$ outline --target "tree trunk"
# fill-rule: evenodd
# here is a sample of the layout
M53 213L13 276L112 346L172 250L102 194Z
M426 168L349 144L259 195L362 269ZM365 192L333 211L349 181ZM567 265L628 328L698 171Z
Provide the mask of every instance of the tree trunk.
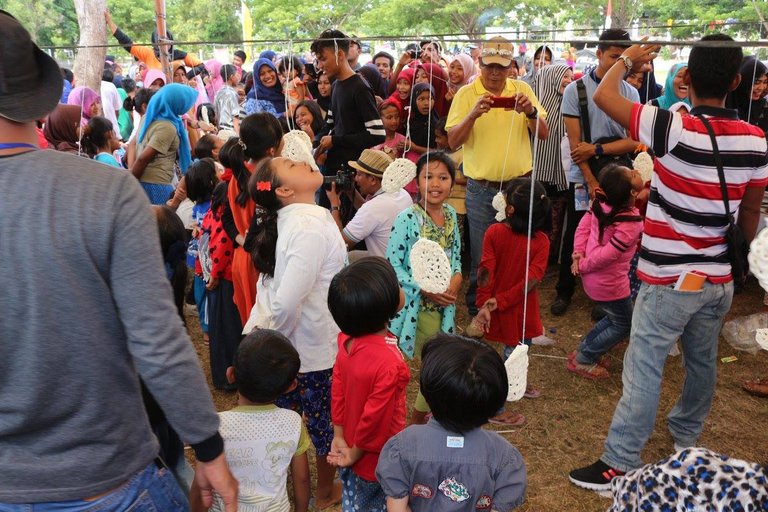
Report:
M629 29L636 15L639 5L639 0L613 0L612 27L617 28Z
M104 15L106 4L106 0L74 0L80 32L79 49L75 58L73 71L75 76L76 85L89 87L95 91L100 91L100 85L106 54L106 48L102 47L94 48L81 48L85 46L104 45L107 41L107 30Z

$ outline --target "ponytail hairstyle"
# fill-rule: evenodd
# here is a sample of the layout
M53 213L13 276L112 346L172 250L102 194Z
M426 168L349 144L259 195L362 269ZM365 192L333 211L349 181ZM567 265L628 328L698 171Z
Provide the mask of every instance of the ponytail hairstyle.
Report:
M250 254L254 265L260 273L270 277L274 276L276 261L276 247L278 235L277 223L278 217L278 210L283 206L276 194L276 189L282 185L272 167L273 158L266 158L251 177L247 188L251 197L258 205L253 216L243 247Z
M123 109L129 112L135 111L140 113L139 110L143 110L146 111L146 107L148 104L155 91L145 88L139 88L132 99L129 95L124 101L123 104ZM142 104L145 107L142 109Z
M100 150L108 145L113 127L112 122L104 117L96 116L91 118L83 129L83 133L81 142L81 146L86 153L92 158L98 154Z
M211 197L211 201L210 210L214 219L217 221L221 220L223 213L223 208L228 208L228 182L224 181L220 181L213 190Z
M503 221L515 232L528 235L528 221L530 210L530 199L532 183L531 178L516 178L510 182L504 193L507 206L513 207L513 211ZM534 182L533 187L533 210L531 230L532 235L539 231L546 232L551 231L551 203L541 182Z
M229 139L221 149L219 155L219 160L224 167L231 169L238 186L239 192L234 201L239 205L244 207L249 198L248 189L248 181L251 175L244 163L248 160L259 161L269 156L269 150L278 148L282 139L283 131L279 121L273 115L266 113L258 113L247 116L240 125L240 138L233 137Z
M209 103L203 103L197 106L196 113L196 117L197 121L203 121L208 123L214 126L218 126L218 120L215 109L213 104ZM207 118L207 122L204 118L204 111Z
M628 168L615 164L608 164L601 172L599 180L600 187L595 192L595 199L592 203L591 212L598 219L599 235L599 243L602 243L603 232L605 228L615 223L625 221L640 221L640 216L621 215L630 211L633 203L631 176ZM602 209L602 203L612 208L608 214Z
M187 197L196 204L205 202L210 200L212 193L218 182L214 160L210 158L195 159L187 170L186 177Z

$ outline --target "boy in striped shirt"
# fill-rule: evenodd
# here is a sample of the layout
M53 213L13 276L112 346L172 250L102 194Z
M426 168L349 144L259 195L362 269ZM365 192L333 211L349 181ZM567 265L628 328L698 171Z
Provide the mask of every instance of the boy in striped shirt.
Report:
M644 281L635 306L630 343L624 361L623 394L616 408L602 457L594 464L570 472L570 480L578 486L597 491L609 490L612 479L643 464L639 454L653 431L665 360L677 337L681 340L686 374L682 395L668 416L668 426L677 450L695 446L712 403L716 380L717 341L724 316L730 308L733 286L725 236L728 225L710 138L698 114L706 117L713 129L722 160L732 214L738 212L738 223L748 241L754 237L759 217L759 207L768 178L767 142L761 129L739 120L737 111L724 109L726 94L738 87L742 49L728 46L729 36L714 34L701 39L710 45L693 47L684 79L689 88L693 108L688 116L630 102L619 94L619 85L626 72L637 71L654 57L659 47L645 44L630 46L603 79L594 96L594 102L612 118L629 129L631 137L653 148L656 157L637 275ZM679 278L690 272L706 278L699 289L684 291L675 286Z

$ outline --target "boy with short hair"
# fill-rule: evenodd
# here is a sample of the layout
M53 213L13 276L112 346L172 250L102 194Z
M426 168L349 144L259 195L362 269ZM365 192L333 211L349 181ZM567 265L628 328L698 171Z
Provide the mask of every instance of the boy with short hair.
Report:
M287 493L287 473L290 465L294 494L294 510L304 512L308 510L310 488L307 452L310 440L301 416L294 411L278 408L274 403L277 397L294 389L300 365L299 355L288 339L277 331L266 329L256 329L241 342L231 367L227 368L227 380L238 387L238 405L230 411L220 412L220 431L224 441L226 458L239 485L238 503L241 510L253 510L254 504L261 510L288 512L291 508ZM190 494L193 510L204 510L195 483ZM218 495L214 495L214 512L224 511L223 504Z
M327 154L325 165L325 175L334 175L345 166L346 162L356 160L363 150L384 142L386 134L377 109L374 95L370 87L362 77L354 72L347 61L350 45L350 38L338 30L329 29L321 33L311 46L311 50L316 58L317 71L324 71L331 79L335 79L331 97L331 104L327 114L325 125L316 136L318 154ZM321 193L320 200L327 205L327 198Z
M519 451L497 434L480 428L503 407L508 393L508 380L502 357L485 342L442 333L433 337L423 346L420 388L434 416L426 425L412 425L388 441L381 452L376 474L386 494L389 512L449 510L469 512L479 510L506 512L520 506L524 500L527 479L524 461Z
M351 512L360 510L386 512L386 499L381 486L377 483L375 471L381 449L386 441L404 428L406 419L405 390L410 378L410 372L398 347L397 339L388 331L388 323L402 307L405 299L394 270L386 259L379 257L365 257L351 264L334 277L329 288L328 301L329 309L341 331L338 338L339 348L333 373L331 413L334 426L334 436L328 458L329 463L343 468L340 472L343 485L342 512Z
M234 65L230 64L224 64L220 70L220 75L226 84L216 93L214 104L214 108L218 118L218 126L219 130L232 130L239 135L240 115L240 100L237 92L235 88L239 83L240 77Z
M763 130L740 120L736 111L724 108L726 95L738 86L742 49L717 43L734 41L724 34L715 34L702 37L703 45L692 48L684 78L693 108L687 115L629 101L619 93L625 72L638 70L656 56L658 45L634 45L624 50L603 78L594 95L594 102L614 120L629 129L631 137L652 148L656 156L637 274L643 282L636 301L629 346L624 358L623 393L615 411L601 458L593 464L570 472L570 480L578 486L597 491L610 490L612 479L642 465L640 454L654 429L665 359L678 338L681 342L685 375L682 394L668 416L668 426L677 451L696 445L711 406L716 383L718 338L724 317L731 307L733 285L726 232L729 228L713 146L719 150L729 201L730 219L738 212L738 222L748 242L754 237L760 213L760 204L768 178L768 160ZM677 286L680 277L705 276L696 286Z

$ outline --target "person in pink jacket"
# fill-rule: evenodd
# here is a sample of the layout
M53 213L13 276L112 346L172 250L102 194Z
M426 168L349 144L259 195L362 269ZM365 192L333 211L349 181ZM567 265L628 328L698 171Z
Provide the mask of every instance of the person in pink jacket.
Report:
M602 355L630 333L633 308L628 273L631 260L636 251L643 227L642 218L634 204L637 196L644 184L639 172L617 165L610 165L603 170L599 180L600 186L597 190L590 209L582 218L575 233L572 272L582 277L582 283L586 294L606 311L606 316L598 322L584 338L576 351L569 355L566 369L586 378L596 379L609 377L607 369L600 364Z

